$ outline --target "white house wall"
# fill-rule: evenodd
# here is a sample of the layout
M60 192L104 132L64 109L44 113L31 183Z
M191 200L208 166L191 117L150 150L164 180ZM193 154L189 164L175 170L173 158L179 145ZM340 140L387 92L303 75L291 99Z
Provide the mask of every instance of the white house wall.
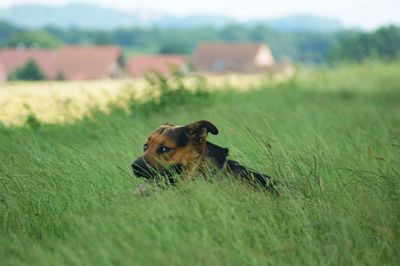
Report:
M259 67L270 67L275 65L275 60L271 50L268 47L262 46L257 53L254 60L255 65Z

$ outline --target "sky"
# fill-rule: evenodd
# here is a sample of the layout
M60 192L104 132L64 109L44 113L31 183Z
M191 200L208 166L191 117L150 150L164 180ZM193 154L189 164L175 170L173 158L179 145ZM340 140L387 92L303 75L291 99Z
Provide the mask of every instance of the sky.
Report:
M203 0L199 1L181 0L150 0L146 1L140 0L79 0L79 2L92 3L103 7L124 10L134 11L138 10L153 11L182 16L197 14L223 15L235 18L239 20L254 19L262 18L269 19L288 15L305 14L337 18L347 27L360 27L369 30L374 29L380 26L390 24L395 24L400 25L400 0L289 0ZM33 4L62 5L71 2L78 2L69 0L0 0L0 8L4 8L20 4Z

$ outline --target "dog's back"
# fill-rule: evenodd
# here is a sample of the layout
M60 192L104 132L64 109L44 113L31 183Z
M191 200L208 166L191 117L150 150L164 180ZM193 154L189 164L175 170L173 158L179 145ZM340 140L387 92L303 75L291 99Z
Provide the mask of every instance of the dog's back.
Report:
M240 164L236 161L232 160L227 160L226 165L226 167L227 171L239 177L244 180L249 182L253 184L259 185L268 190L272 192L278 193L274 184L270 176L264 174L258 173Z

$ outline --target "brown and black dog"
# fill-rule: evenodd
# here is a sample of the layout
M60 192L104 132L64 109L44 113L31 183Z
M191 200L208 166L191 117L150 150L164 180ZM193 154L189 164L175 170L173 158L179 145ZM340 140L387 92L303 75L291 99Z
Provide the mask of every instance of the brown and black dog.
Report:
M228 172L245 180L261 186L272 191L277 192L269 176L255 172L241 165L235 161L227 159L229 150L206 141L208 133L218 135L218 129L209 121L202 120L182 126L177 126L166 123L154 131L148 138L143 148L144 154L132 164L133 173L138 177L146 179L150 179L161 176L167 178L169 182L174 183L174 179L172 177L174 173L181 174L185 177L192 177L197 173L202 173L207 162L213 163L217 168Z

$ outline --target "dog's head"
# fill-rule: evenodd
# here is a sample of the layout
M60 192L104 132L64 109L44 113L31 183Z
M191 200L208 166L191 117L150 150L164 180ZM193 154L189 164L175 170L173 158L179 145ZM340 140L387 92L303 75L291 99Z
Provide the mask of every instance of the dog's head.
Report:
M173 173L179 173L184 170L190 173L194 173L199 167L204 160L207 152L207 144L206 139L209 132L214 135L218 135L218 129L209 121L202 120L182 126L167 124L162 125L149 136L143 147L144 154L136 160L132 165L133 172L136 176L147 179L154 177L160 174L165 176L169 176Z

